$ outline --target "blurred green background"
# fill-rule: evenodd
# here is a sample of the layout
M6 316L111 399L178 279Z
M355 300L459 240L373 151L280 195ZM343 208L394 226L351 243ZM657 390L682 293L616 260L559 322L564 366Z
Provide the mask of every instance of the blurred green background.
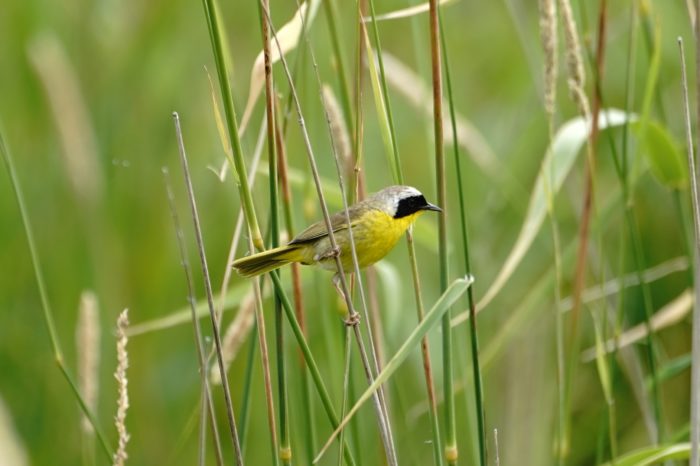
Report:
M230 177L222 184L208 166L220 167L224 154L217 129L207 72L216 75L202 4L196 1L10 1L3 2L0 15L0 122L22 183L60 339L71 371L76 367L75 333L80 294L89 288L98 296L102 332L98 416L109 438L116 443L112 421L116 407L114 328L117 314L127 307L134 325L186 309L186 288L160 168L170 168L193 266L197 263L170 112L180 112L214 288L220 288L240 197ZM536 3L518 0L479 2L456 0L443 9L457 110L478 129L497 159L501 177L485 172L462 150L476 296L481 298L507 257L525 217L529 195L550 139L542 103L542 60ZM493 429L497 429L501 465L550 465L556 417L556 379L553 286L529 302L524 298L553 268L552 241L547 221L519 268L479 321L482 350L492 356L484 371L487 429L493 462ZM29 464L79 464L84 458L77 403L54 364L24 232L6 171L0 174L0 397ZM197 452L197 409L200 389L191 326L186 324L130 338L129 386L131 405L128 416L130 464L194 464ZM648 267L687 254L686 235L691 233L687 191L675 194L654 179L633 143L632 158L641 162L634 198ZM692 58L692 36L685 2L646 2L651 31L658 26L662 62L652 114L678 142L684 140L676 36L684 36ZM431 465L432 450L420 356L417 350L390 381L388 390L400 464ZM328 273L303 270L309 339L337 407L342 394L343 334ZM608 202L613 207L593 232L588 286L619 276L620 238L626 232L607 138L599 144L596 178L597 216ZM406 182L436 199L431 118L394 90L391 94ZM379 290L386 354L393 354L417 323L406 249L402 243L383 262ZM578 365L572 404L571 464L594 464L606 423L605 402L594 362ZM220 2L233 69L232 86L239 119L247 98L251 64L261 47L257 6L252 2ZM624 108L631 1L609 2L604 97L606 106ZM428 16L380 23L383 50L402 60L429 84ZM466 325L455 328L457 380L466 390L457 396L457 422L461 464L476 464L472 390ZM335 181L335 170L313 70L307 58L297 85L322 176ZM313 434L318 449L331 432L315 395L316 432L310 434L300 422L301 390L295 343L290 332L286 341L292 405L292 447L299 464L308 464L303 440ZM622 375L615 392L620 453L650 443L632 381ZM296 227L320 218L296 118L292 115L287 145L289 164L304 176L294 189ZM369 86L365 90L365 172L370 193L392 183ZM417 227L418 256L426 308L439 296L436 217L424 216ZM247 464L270 464L269 436L258 360L245 448ZM556 202L562 245L575 244L581 207L584 157L579 158ZM689 369L662 383L666 439L687 427ZM350 443L361 445L360 464L382 464L382 451L370 405L362 410ZM309 34L323 80L338 90L324 9L320 8ZM690 324L688 318L658 334L660 365L690 352ZM447 145L452 279L462 274L453 156ZM650 54L639 24L631 110L640 113ZM691 285L687 270L653 282L651 292L657 310ZM346 63L354 63L355 2L338 2ZM597 2L573 3L585 47L595 44ZM580 321L583 349L594 343L590 312L616 308L617 297L584 308ZM236 409L240 406L248 342L232 365L229 378ZM578 115L560 76L556 126ZM628 327L644 319L639 287L625 295ZM242 143L250 161L264 108L259 101ZM280 26L294 14L296 3L272 0L272 20ZM267 178L261 175L254 191L261 222L267 224ZM436 383L441 394L440 334L430 332ZM375 1L378 14L405 7L406 1ZM214 391L221 433L227 429L221 391ZM353 364L355 395L366 387L355 356ZM288 87L280 65L274 67L279 92L286 96ZM563 295L570 295L573 265L564 269ZM195 266L197 298L204 298L199 268ZM272 307L267 306L268 334L272 346ZM335 445L321 464L335 464ZM635 361L647 374L641 348ZM230 443L223 435L226 457L231 460ZM515 322L512 333L500 333L508 322ZM246 282L234 276L233 288ZM619 147L620 131L612 139ZM224 327L234 314L225 314Z

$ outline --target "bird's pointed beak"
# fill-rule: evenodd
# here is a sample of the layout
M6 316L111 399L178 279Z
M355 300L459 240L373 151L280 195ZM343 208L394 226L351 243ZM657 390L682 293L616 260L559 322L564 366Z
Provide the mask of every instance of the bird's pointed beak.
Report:
M428 204L424 207L423 206L423 210L427 210L439 212L440 212L444 211L439 207L430 203L426 203Z

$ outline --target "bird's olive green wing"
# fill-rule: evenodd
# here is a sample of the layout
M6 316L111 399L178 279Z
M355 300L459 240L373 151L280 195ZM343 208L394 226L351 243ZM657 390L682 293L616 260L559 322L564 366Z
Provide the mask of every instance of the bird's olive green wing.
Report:
M316 240L321 238L327 236L327 229L325 221L322 220L313 224L308 227L288 243L291 245L304 243ZM340 212L330 216L331 226L334 233L347 228L345 212ZM349 216L351 221L351 225L355 223L358 216L356 206L354 206L349 209Z

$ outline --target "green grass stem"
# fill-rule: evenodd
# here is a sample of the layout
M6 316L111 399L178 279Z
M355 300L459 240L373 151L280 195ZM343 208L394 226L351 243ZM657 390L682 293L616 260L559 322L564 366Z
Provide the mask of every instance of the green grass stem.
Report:
M339 421L322 377L314 359L305 337L297 320L290 302L286 295L280 278L276 275L271 274L272 281L276 291L280 295L281 303L287 319L297 340L306 362L320 398L325 410L330 423L334 429L339 425ZM355 465L355 462L350 451L345 442L341 442L341 446L345 459L348 465Z
M230 138L232 143L233 155L232 163L236 170L237 177L236 181L241 195L241 202L244 207L245 216L256 248L262 249L263 244L253 205L251 194L248 186L237 127L234 106L228 78L229 74L224 56L218 14L213 0L202 0L208 25L224 102L224 106ZM323 383L312 355L299 328L293 314L287 316L299 344L302 348L306 362L312 372L313 379L323 402L324 407L332 423L337 421L330 399ZM285 312L292 310L278 276L272 275L275 291L282 301ZM346 461L353 466L354 462L348 449L344 445ZM284 308L285 303L290 307Z
M85 401L72 375L66 366L59 340L55 327L53 313L48 297L38 254L34 239L33 231L24 199L19 179L16 173L11 155L6 144L1 130L0 133L0 152L7 170L23 224L42 306L44 322L48 332L52 348L54 360L64 378L67 382L82 411L89 421L96 433L103 451L110 462L114 455L114 451L108 442L94 414Z
M206 352L202 336L201 328L196 313L196 302L194 286L183 231L175 205L175 199L168 170L164 168L162 169L169 206L178 244L178 248L187 285L188 299L190 305L191 317L195 341L195 345L202 387L202 401L208 411L202 410L203 421L200 429L205 433L204 426L208 418L210 423L217 462L218 466L223 464L223 457L215 413L208 376ZM200 441L200 451L203 457L204 443Z
M375 41L377 60L380 70L376 69L373 53L363 23L360 29L364 34L366 46L370 56L369 67L376 101L380 118L380 125L385 139L392 143L388 145L387 152L394 177L394 182L398 184L404 184L402 167L398 150L397 139L393 121L393 117L386 79L378 30L373 0L369 0L370 11L372 19L373 36ZM422 321L424 314L422 299L420 295L421 284L417 265L413 235L407 233L407 244L409 260L411 264L413 287L415 291L418 320ZM433 379L427 338L422 344L424 349L422 353L423 359L424 373L428 395L430 398ZM434 441L440 439L440 434L437 422L432 424L432 433ZM428 402L436 408L437 404L433 392L433 399ZM440 459L436 464L442 465L442 455L438 452ZM434 448L440 448L441 443L436 442Z
M429 406L429 414L433 444L433 453L436 466L441 466L444 464L443 457L441 450L442 443L440 435L439 419L430 352L428 339L424 337L421 341L421 348L425 380ZM419 276L415 254L415 248L413 244L413 234L410 230L407 236L409 246L408 251L412 274L415 300L418 314L418 321L421 322L424 318L424 308L421 288L420 283L416 281Z
M285 145L282 131L278 123L276 129L277 154L278 158L278 173L281 190L283 216L288 237L294 237L294 225L292 213L292 195L287 174L288 170ZM299 352L299 366L302 373L300 378L302 399L303 424L307 431L303 436L307 459L311 459L314 453L316 428L312 402L308 371L302 353ZM300 268L299 264L293 263L291 268L294 309L301 329L305 334L305 313ZM276 114L279 119L279 108ZM285 115L284 123L288 121Z
M401 167L399 152L390 97L386 80L386 76L382 54L382 50L374 4L374 0L369 0L368 3L370 9L373 37L375 44L377 62L379 66L379 71L378 75L381 91L383 108L386 113L387 121L391 138L391 153L394 159L393 166L396 170L395 177L398 184L404 184L403 173ZM374 56L370 53L368 58L371 62L371 67L374 67Z
M700 262L700 196L698 192L697 170L695 164L695 156L693 150L693 137L692 132L684 50L682 37L678 38L682 75L683 100L687 154L691 192L691 198L695 245L694 252L695 278L694 295L692 340L691 361L691 386L690 439L691 451L690 466L696 466L700 465L700 305L698 305L698 299L700 295L700 281L697 276L698 272L697 266ZM696 67L700 68L700 57L697 57ZM700 103L698 103L698 111L700 114Z
M285 58L280 57L290 87L303 138L309 164L327 232L330 245L332 251L339 251L322 188L319 174L313 151L298 97L290 71ZM396 464L396 460L388 417L381 394L376 394L373 399L381 435L387 458L390 465ZM339 254L335 254L336 274L337 280L347 306L349 319L356 319L356 312L354 308L342 263ZM359 327L356 323L353 327L362 363L369 383L373 382L373 375L366 352ZM278 47L281 48L274 27L270 21L269 11L263 5L263 10ZM351 228L349 229L351 247L354 264L357 270L358 264ZM316 76L318 81L318 69L307 35L306 40ZM349 225L349 216L346 202L344 202L346 215ZM306 26L303 22L302 30L306 31Z
M630 6L629 31L627 49L628 53L625 70L626 91L624 97L624 103L623 110L628 113L632 103L634 92L634 70L636 62L637 28L637 16L636 2L632 2ZM624 323L626 298L627 294L624 285L624 274L620 273L620 288L617 305L616 317L613 330L613 336L615 343L615 350L609 354L609 366L611 370L611 385L614 394L619 381L617 359L619 348L619 343ZM614 167L620 181L626 184L628 179L622 174L627 173L630 128L629 121L625 121L623 128L620 157L613 157ZM616 404L608 405L609 423L611 427L610 438L610 450L611 462L614 464L618 455L617 438L617 409ZM627 258L626 235L621 232L620 242L619 270L624 271ZM626 195L623 195L623 202L626 202Z
M181 163L185 180L197 244L202 271L212 327L218 364L226 406L227 417L237 465L242 466L243 461L232 402L222 354L222 349L219 324L213 302L213 295L201 229L187 158L178 114L174 112L173 117Z
M324 454L328 447L358 411L365 402L370 399L383 383L390 378L410 354L412 350L419 346L422 339L442 318L449 309L473 283L473 276L455 279L442 294L428 312L422 322L411 332L374 381L356 401L354 405L335 430L317 456L316 461Z
M447 227L447 215L449 211L447 204L447 195L445 169L442 99L442 71L439 32L440 28L438 16L439 8L437 0L430 0L430 42L433 95L433 115L437 195L437 203L443 210L439 216L438 224L439 244L439 267L440 291L444 293L448 286L449 274ZM451 324L451 313L449 309L442 317L443 367L443 382L445 413L445 458L448 464L457 464L458 450L456 435L456 427L455 410L452 329Z
M643 279L642 275L646 265L646 261L641 241L641 234L637 220L633 202L633 185L630 181L630 168L627 161L629 148L628 139L629 126L626 122L622 143L622 154L618 155L612 140L610 142L616 174L622 190L624 217L632 260L641 288L643 309L647 328L646 343L644 351L649 371L652 378L652 406L656 425L655 442L660 442L663 438L661 395L658 384L655 356L655 337L650 325L650 319L654 312L653 303L649 286ZM649 70L642 108L642 114L640 124L640 133L644 133L649 117L654 90L658 85L658 76L660 61L660 50L657 43L654 54L651 58ZM631 74L634 62L632 52L628 64L628 79ZM632 96L630 91L626 96L625 106L630 105ZM636 42L636 34L630 37L630 50ZM636 17L636 11L633 5L632 16L632 22Z
M203 0L203 6L210 34L219 83L222 95L224 109L229 137L233 153L229 157L229 162L235 168L234 177L240 193L241 203L243 207L254 246L258 249L263 249L264 245L255 212L246 172L242 148L239 136L233 98L229 78L228 63L224 55L223 34L217 8L214 0Z
M267 123L268 168L269 174L268 181L269 187L271 248L278 247L280 233L278 199L278 173L277 138L275 108L275 97L272 70L270 37L268 21L263 13L263 9L269 11L269 0L262 0L257 2L262 34L265 77L265 104ZM284 336L282 321L282 312L279 298L275 293L274 298L277 370L280 434L278 452L275 453L284 465L291 465L292 453L289 437L289 404L285 363ZM279 271L273 271L272 274L279 274Z
M462 245L464 255L463 259L464 271L465 275L472 275L469 247L467 220L467 211L462 176L461 160L457 133L456 114L453 96L449 57L444 29L440 26L440 37L442 48L442 54L444 62L445 80L450 117L453 142L453 150L456 169L455 173L457 182L460 218L460 226ZM472 365L475 397L475 414L477 421L480 465L487 466L487 459L485 413L483 394L483 384L479 359L479 347L477 327L476 302L473 296L473 286L467 290L467 297L470 315L469 329L471 348ZM438 18L441 26L443 16L439 13Z
M243 381L243 388L240 415L240 428L239 435L243 452L245 454L247 443L246 444L250 414L253 372L257 345L257 324L255 319L252 324L254 328L251 329L249 345Z
M333 54L334 63L337 68L336 73L338 77L341 100L341 104L345 120L349 126L350 133L353 132L354 121L352 111L350 88L347 75L345 61L342 51L341 41L342 33L339 29L338 15L337 6L334 0L321 0L325 8Z

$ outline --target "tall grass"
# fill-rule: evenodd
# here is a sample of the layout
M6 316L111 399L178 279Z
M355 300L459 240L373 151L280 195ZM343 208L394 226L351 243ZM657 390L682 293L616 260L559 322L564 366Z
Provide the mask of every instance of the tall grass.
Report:
M697 216L690 113L672 112L683 89L676 59L668 59L669 38L690 34L684 5L541 0L544 67L536 43L536 14L509 0L510 20L499 5L430 0L403 18L383 2L311 0L304 3L261 0L232 5L209 0L193 5L155 1L126 15L121 5L106 4L87 13L92 29L78 28L67 12L52 34L26 38L25 23L38 28L32 1L7 7L11 22L0 16L0 43L32 43L18 60L7 45L8 74L0 76L1 113L19 150L17 171L0 134L0 148L20 212L0 195L2 266L0 306L24 311L0 313L3 394L34 463L90 463L115 462L154 464L171 457L184 463L291 464L493 464L648 464L674 460L698 463L697 424L697 350L687 316L691 306L688 282ZM412 184L445 210L441 217L421 217L400 246L375 268L343 270L338 260L337 299L330 276L296 264L250 282L230 272L231 259L283 243L309 222L323 219L328 230L333 210L345 216L354 201L389 184ZM120 341L129 336L129 418L107 437L97 419L113 416L118 387L103 361L94 372L103 394L96 400L89 385L75 383L59 341L74 326L77 297L83 289L94 289L105 321L127 306L131 322ZM168 209L151 180L184 144L165 123L174 104L183 116L191 157L185 167L186 183L167 190L173 216L189 201L203 281L190 270L186 235L166 222ZM65 435L55 443L56 428L79 427L83 415L96 435ZM67 387L35 360L43 351L52 353ZM232 175L222 181L205 170L225 157ZM221 328L232 322L236 350L226 354ZM41 306L49 340L36 339L36 307ZM210 90L200 65L209 59L216 68ZM99 342L93 352L108 360L114 348ZM680 126L686 127L687 157L680 158ZM101 40L73 40L97 29ZM38 78L37 83L19 83L23 71ZM248 98L239 127L237 105ZM214 307L212 284L222 284ZM56 66L56 49L69 69ZM29 242L29 258L22 258L24 238ZM187 14L199 5L205 18ZM556 97L568 85L572 98ZM104 459L89 450L99 443Z

